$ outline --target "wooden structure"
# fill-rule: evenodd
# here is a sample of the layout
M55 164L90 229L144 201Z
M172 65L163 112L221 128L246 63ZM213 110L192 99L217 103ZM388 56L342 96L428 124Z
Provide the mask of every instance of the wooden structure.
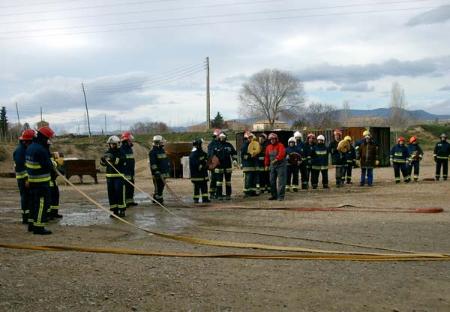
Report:
M83 175L87 175L91 176L94 180L96 184L98 183L97 176L97 170L95 164L95 160L91 159L69 159L65 158L64 163L63 170L67 179L70 179L71 176L79 176L80 180L80 183L83 183Z
M183 169L181 163L181 159L185 156L189 156L193 147L191 142L178 142L176 143L166 143L164 147L166 154L169 159L170 163L170 177L175 178L183 178Z

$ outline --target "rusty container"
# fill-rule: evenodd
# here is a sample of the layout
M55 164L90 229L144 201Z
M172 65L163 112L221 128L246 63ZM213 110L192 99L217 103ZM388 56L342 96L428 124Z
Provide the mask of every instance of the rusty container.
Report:
M181 163L181 158L185 156L189 156L191 152L192 148L192 142L175 142L171 143L166 143L164 147L166 154L169 159L170 163L170 177L175 178L181 178L183 174L183 169Z

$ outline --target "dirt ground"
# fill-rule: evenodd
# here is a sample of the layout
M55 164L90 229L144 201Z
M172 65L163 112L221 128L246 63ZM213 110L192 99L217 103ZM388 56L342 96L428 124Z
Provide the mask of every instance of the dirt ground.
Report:
M53 252L0 249L0 311L450 311L450 263L437 261L421 262L374 262L217 259L155 257L69 252ZM149 229L204 238L241 242L255 242L284 246L298 246L330 250L380 251L330 243L309 241L304 238L377 246L424 252L450 252L450 182L428 182L394 185L392 167L375 170L375 186L371 188L353 185L338 189L307 191L288 193L285 202L269 203L267 194L245 200L242 195L242 172L233 172L233 197L231 202L215 202L208 206L184 208L168 193L166 197L167 206L182 218L174 217L151 203L145 195L137 192L136 196L139 206L128 209L126 219ZM65 218L49 225L54 235L44 236L29 234L19 220L18 193L14 179L0 178L3 199L0 211L0 234L2 243L126 248L153 251L268 254L263 250L247 250L193 245L149 235L110 218L68 186L61 185L61 212ZM244 208L319 207L336 207L343 205L359 206L364 211L294 211ZM107 205L105 179L100 175L100 183L77 185L101 203ZM187 180L169 180L170 187L178 192L185 203L191 201L192 184ZM153 188L146 165L142 160L138 165L137 184L150 194ZM445 212L432 214L404 213L404 208L444 208ZM433 164L427 161L422 168L421 178L433 178ZM248 232L287 236L291 238L252 234ZM358 179L359 169L354 169L354 182ZM241 209L225 209L231 206L241 206ZM382 208L388 208L390 212L378 212ZM204 228L229 231L209 231ZM330 173L333 182L334 168Z

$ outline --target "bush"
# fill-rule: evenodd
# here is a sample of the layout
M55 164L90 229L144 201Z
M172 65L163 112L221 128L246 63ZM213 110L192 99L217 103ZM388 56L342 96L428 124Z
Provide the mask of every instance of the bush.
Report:
M7 159L7 151L5 147L1 146L0 147L0 161L3 161Z

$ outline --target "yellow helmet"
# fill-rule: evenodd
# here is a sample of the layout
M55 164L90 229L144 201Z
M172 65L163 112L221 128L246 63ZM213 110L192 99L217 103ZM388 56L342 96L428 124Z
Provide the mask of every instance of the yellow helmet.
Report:
M363 133L363 135L364 137L369 136L371 136L370 132L368 131L370 130L365 130Z
M352 138L351 137L347 135L347 136L344 137L344 140L351 142L352 140Z

